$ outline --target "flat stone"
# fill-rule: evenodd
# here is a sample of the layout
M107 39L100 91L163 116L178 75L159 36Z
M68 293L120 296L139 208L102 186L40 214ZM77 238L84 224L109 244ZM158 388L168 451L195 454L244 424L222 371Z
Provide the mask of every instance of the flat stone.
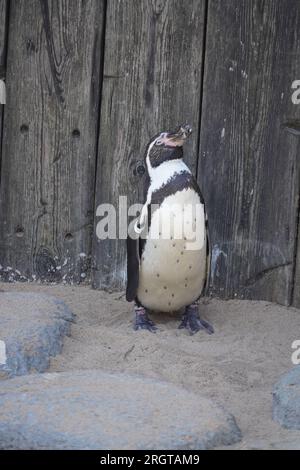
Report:
M10 378L15 376L27 374L31 370L42 372L46 371L49 366L50 357L59 354L62 349L64 336L70 334L70 324L74 320L74 316L67 306L61 301L53 297L34 293L4 292L0 292L0 378Z
M232 444L241 440L241 433L233 417L208 399L171 384L129 375L115 374L94 370L57 373L34 374L2 382L0 392L0 449L167 449L207 449L219 446Z
M300 366L297 366L281 377L274 387L273 398L273 418L286 428L300 430Z

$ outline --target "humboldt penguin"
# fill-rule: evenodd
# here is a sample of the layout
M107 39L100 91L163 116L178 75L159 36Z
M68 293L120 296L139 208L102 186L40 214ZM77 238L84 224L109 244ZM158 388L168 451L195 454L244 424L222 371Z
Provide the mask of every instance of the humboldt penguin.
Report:
M126 299L130 302L135 300L135 310L134 330L145 329L155 333L157 328L148 315L148 311L171 312L183 310L183 316L179 328L185 328L192 334L204 329L209 334L213 334L213 328L208 322L200 318L198 302L206 283L210 263L207 222L203 197L196 180L183 160L183 144L192 132L190 125L183 125L172 132L161 132L151 139L146 148L145 163L148 184L145 190L145 201L139 216L129 227L127 242L127 282Z

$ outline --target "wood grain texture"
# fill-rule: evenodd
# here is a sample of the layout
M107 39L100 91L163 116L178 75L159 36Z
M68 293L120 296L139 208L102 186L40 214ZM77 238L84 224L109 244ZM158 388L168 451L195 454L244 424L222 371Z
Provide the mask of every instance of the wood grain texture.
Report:
M298 308L300 308L300 240L299 236L300 232L300 227L299 218L298 221L298 233L296 246L297 248L295 259L295 266L293 283L294 283L292 291L292 305ZM299 198L298 201L299 203Z
M4 76L4 72L3 69L5 65L6 57L6 36L7 20L8 0L0 0L0 76Z
M8 17L7 13L8 13L8 0L0 0L0 79L5 79L6 65L6 57L7 37ZM0 105L0 176L1 174L1 158L2 136L2 132L4 105Z
M130 0L109 0L108 5L106 25L105 55L97 179L96 205L103 203L112 203L118 208L119 195L128 196L128 203L143 202L143 178L142 174L145 148L151 137L161 130L167 130L183 122L188 122L197 130L186 148L186 159L194 171L196 167L197 147L197 131L199 121L199 116L204 15L205 1L193 0L186 2L179 0L142 0L138 2ZM123 288L125 283L126 245L125 240L100 240L95 237L93 252L93 286L99 288ZM96 217L95 224L100 220Z
M0 0L0 78L5 78L5 74L6 54L6 39L7 33L8 19L7 15L8 9L8 0Z
M52 0L15 0L11 2L7 76L7 103L5 112L0 210L1 215L0 238L0 251L1 277L8 280L37 278L48 281L66 280L79 282L88 275L92 230L94 199L94 187L99 99L99 84L102 28L103 22L103 2L92 0Z
M292 295L299 188L299 166L296 159L299 154L299 137L288 131L286 122L300 118L300 106L295 106L291 100L292 91L291 84L300 75L300 3L296 0L209 0L204 85L198 177L207 203L211 239L213 247L211 285L212 293L223 296L272 300L284 304L290 304Z

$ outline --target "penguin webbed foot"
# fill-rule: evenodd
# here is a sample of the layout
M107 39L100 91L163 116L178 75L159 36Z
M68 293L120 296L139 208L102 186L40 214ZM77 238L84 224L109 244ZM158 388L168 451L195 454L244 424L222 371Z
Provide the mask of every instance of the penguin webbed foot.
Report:
M139 308L135 308L135 313L134 330L136 331L141 329L142 330L147 330L153 333L155 333L157 329L153 321L149 318L145 308L141 307L137 307Z
M207 321L200 318L197 304L192 304L186 308L182 318L182 320L178 328L181 329L185 328L189 331L191 335L196 333L201 330L205 330L209 334L213 334L214 330L212 326Z

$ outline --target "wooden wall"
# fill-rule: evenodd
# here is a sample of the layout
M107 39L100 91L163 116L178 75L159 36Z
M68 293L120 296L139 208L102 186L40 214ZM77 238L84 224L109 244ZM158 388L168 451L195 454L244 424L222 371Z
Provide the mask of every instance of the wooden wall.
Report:
M300 3L296 0L263 1L259 0L214 0L209 2L206 43L206 50L198 176L207 202L213 245L213 259L211 285L214 292L223 292L226 297L266 298L285 304L292 303L296 249L299 187L299 137L289 130L287 123L300 119L300 106L294 105L291 99L293 81L300 76Z
M129 203L142 202L145 173L143 159L145 146L153 134L187 121L194 127L194 133L186 148L186 160L196 175L206 199L213 252L210 292L220 297L265 299L300 306L299 175L298 153L300 129L300 106L291 103L292 82L300 77L300 4L298 0L84 0L0 0L0 71L6 62L7 103L4 110L0 198L0 277L7 281L40 279L44 281L91 282L95 288L123 289L125 281L125 240L98 240L94 232L99 219L95 212L100 203L118 203L120 195L128 196Z
M0 79L5 81L6 69L6 59L7 43L8 21L8 0L0 0L0 59ZM4 105L0 105L0 176L1 174L1 170L2 138L3 116L4 109Z
M88 273L93 225L95 177L99 106L102 49L101 45L104 20L104 1L61 1L13 0L10 6L8 56L6 77L8 98L5 110L3 137L0 210L1 216L0 239L0 257L2 266L13 268L3 273L3 277L27 279L34 277L49 281L72 280L77 282L86 277Z

